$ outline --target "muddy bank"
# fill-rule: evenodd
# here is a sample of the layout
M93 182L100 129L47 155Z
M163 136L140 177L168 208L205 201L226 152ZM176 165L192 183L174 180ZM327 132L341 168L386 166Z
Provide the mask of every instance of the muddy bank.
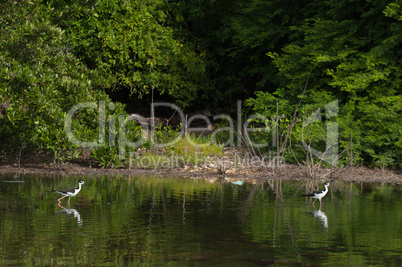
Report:
M252 182L256 180L267 179L302 180L307 179L306 171L304 167L296 165L285 164L274 169L270 168L252 169L232 169L223 171L222 169L209 166L195 166L179 168L151 169L105 169L81 166L82 165L69 163L63 164L47 164L43 163L21 164L19 168L16 164L0 163L0 175L9 174L17 174L21 175L28 174L46 174L69 175L129 175L154 174L164 176L178 176L186 178L217 179L225 179L229 181L242 180L245 182ZM352 167L344 168L332 174L318 179L358 182L383 182L395 184L402 184L402 170L386 170L376 169L359 166L360 167ZM323 169L322 173L323 175L327 172Z

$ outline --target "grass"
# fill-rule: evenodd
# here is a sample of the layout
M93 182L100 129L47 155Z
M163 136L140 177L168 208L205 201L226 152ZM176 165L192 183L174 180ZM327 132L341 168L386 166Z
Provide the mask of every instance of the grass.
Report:
M198 165L201 163L208 161L212 158L223 156L223 147L209 141L208 137L197 137L194 135L186 135L180 139L170 147L164 147L161 149L148 149L141 155L135 154L132 160L132 166L136 168L154 169L165 168L175 168L193 165Z

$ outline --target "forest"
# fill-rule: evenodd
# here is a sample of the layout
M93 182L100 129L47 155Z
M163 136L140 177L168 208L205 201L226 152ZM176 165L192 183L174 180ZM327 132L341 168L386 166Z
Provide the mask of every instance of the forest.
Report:
M119 125L132 129L125 138L137 140L139 126L119 119L157 101L172 103L186 113L206 109L214 115L223 114L236 118L237 103L242 102L242 118L252 118L255 127L263 125L267 131L255 130L252 135L253 140L270 144L257 153L262 155L273 151L290 163L327 162L323 166L344 166L348 164L382 168L402 168L402 105L401 101L402 71L402 4L400 0L282 1L244 0L3 0L0 9L0 159L16 159L26 154L42 152L62 162L88 158L92 164L105 167L128 166L118 154L118 136ZM97 145L90 148L74 145L65 130L69 109L80 103L103 103L107 107L102 112L87 108L77 112L69 123L78 139L88 141L99 138ZM216 135L223 144L232 134L223 116L216 123L222 127ZM157 129L159 140L173 135L177 131L171 124ZM336 151L338 156L326 161L325 152ZM140 143L142 147L153 148L155 140ZM101 114L109 127L101 130ZM315 154L311 147L324 152ZM179 151L172 148L170 153Z

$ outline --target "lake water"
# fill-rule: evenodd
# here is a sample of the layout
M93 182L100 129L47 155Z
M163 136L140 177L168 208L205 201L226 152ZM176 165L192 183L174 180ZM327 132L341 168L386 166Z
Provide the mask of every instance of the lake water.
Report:
M220 180L197 180L154 176L122 177L38 176L2 176L0 178L0 266L53 266L57 265L82 266L261 266L305 265L360 266L374 265L402 266L402 200L401 187L393 185L331 182L331 187L319 210L319 202L313 207L309 198L299 196L322 187L322 182L264 180L257 184L245 183L240 186ZM61 196L51 190L76 187L79 179L86 181L81 192L71 200L71 207L67 206L68 198L63 199L59 207L57 200Z

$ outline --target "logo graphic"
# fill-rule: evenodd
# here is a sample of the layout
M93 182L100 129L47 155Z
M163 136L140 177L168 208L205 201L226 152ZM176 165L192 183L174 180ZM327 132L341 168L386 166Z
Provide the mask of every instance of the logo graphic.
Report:
M324 152L313 149L309 143L308 145L303 137L302 139L303 147L308 151L318 158L334 166L337 164L338 156L338 145L339 147L338 138L338 123L336 122L330 121L330 118L336 117L338 114L338 100L336 100L331 102L325 106L326 128L326 140L325 138L326 147ZM303 122L303 130L302 132L304 136L304 129L309 126L316 121L322 121L320 108L318 109L305 120Z
M270 120L260 114L255 114L246 118L242 118L241 101L237 101L237 117L235 122L230 116L222 114L213 116L213 121L222 121L226 123L222 126L213 128L210 119L204 115L197 114L187 118L179 107L171 103L163 102L159 102L151 104L151 118L147 119L138 114L122 115L111 114L115 109L115 103L110 103L106 106L104 101L97 102L89 102L79 103L73 106L67 113L65 119L65 132L70 142L77 146L97 148L107 145L111 147L117 146L120 159L125 159L127 149L134 150L142 146L145 142L150 141L156 147L165 147L172 146L182 138L189 132L205 131L209 131L209 140L202 144L193 144L190 137L187 141L194 146L207 146L212 143L225 146L240 147L246 142L252 149L268 147L274 148L279 146L277 129L279 120L285 116L283 114L277 118L272 117L272 125L270 125ZM325 151L320 151L312 147L313 142L307 138L302 138L303 147L310 153L321 160L333 165L337 165L338 155L338 123L330 119L338 116L338 100L335 100L325 106L325 122L326 126ZM155 122L155 108L171 108L180 118L181 129L176 138L166 143L159 143L153 142ZM76 137L74 130L73 117L79 115L92 114L97 117L98 129L97 139L90 141L83 141ZM303 121L302 130L302 135L306 132L310 133L309 131L313 123L317 121L324 121L321 117L321 110L320 108ZM140 137L136 140L129 140L129 130L127 126L130 121L134 121L141 126ZM254 133L261 133L266 134L266 138L259 138L255 142L249 137ZM202 120L207 126L203 128L190 127L193 122ZM218 136L223 132L227 132L227 137L223 144L218 142ZM251 124L256 122L258 126L265 126L263 127L257 127ZM92 110L90 113L88 109Z

